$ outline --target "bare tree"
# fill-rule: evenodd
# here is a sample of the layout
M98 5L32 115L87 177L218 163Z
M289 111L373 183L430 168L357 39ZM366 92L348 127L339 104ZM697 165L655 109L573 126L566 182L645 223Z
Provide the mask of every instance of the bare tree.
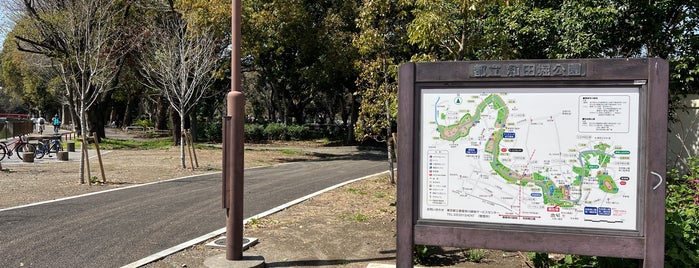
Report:
M143 84L162 93L179 116L180 120L180 133L185 134L185 117L191 112L213 81L212 72L220 58L218 53L219 47L215 42L211 33L204 31L196 32L188 27L187 20L174 12L163 19L163 24L155 38L151 38L151 43L145 57L141 61L143 75L144 79ZM180 155L182 168L186 168L184 142L180 142Z
M79 119L81 133L82 137L87 137L88 133L87 121L87 111L109 87L118 69L119 59L128 48L121 43L121 33L118 20L124 17L116 16L125 12L130 6L110 0L31 1L24 0L23 5L25 16L22 20L28 25L26 34L15 36L19 50L32 53L38 53L48 56L60 73L71 107ZM83 154L81 159L80 182L84 183L84 173L87 156Z

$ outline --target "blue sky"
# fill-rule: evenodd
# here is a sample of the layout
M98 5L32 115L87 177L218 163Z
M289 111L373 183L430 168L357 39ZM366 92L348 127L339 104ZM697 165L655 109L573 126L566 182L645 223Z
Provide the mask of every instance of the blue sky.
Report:
M12 23L7 16L9 12L10 11L6 9L6 6L10 0L0 0L0 50L4 42L6 35L11 29Z

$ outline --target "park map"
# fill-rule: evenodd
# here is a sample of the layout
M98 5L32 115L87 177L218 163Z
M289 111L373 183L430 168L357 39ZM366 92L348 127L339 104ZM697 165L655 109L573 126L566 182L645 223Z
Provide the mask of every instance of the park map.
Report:
M639 138L639 94L637 89L621 88L600 88L591 90L579 88L563 88L554 90L530 89L441 89L422 90L421 104L421 218L426 219L486 223L628 230L637 230Z

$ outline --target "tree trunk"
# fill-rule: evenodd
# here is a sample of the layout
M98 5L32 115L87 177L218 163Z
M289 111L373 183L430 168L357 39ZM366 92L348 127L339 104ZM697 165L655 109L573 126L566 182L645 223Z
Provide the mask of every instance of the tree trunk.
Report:
M95 103L93 107L88 113L89 133L96 133L98 139L101 143L101 139L106 137L105 134L105 126L106 114L107 108L106 110L103 103Z
M118 127L116 128L120 127L116 125L116 123L118 121L118 115L117 108L113 106L112 106L109 117L109 126L112 127ZM113 121L115 124L112 124Z
M80 103L79 119L80 125L80 129L82 140L81 151L82 151L81 155L80 172L80 183L83 184L85 183L85 167L89 168L89 158L87 155L87 145L85 142L87 138L87 114L85 111L84 103ZM88 180L90 179L88 173Z
M348 143L354 140L354 125L357 124L359 116L359 111L358 107L361 105L354 96L355 95L351 95L350 99L351 113L351 119L348 130L348 139L347 141Z
M180 118L178 114L175 110L176 109L170 109L170 120L171 118L173 128L172 129L173 142L173 146L176 146L180 144L180 138L182 133L181 129L181 125L183 122Z
M185 141L184 137L185 129L185 116L184 114L180 114L179 119L180 117L180 137L179 135L180 141L180 151L181 165L182 169L186 169L185 158Z
M76 112L77 110L73 101L68 101L69 111L70 118L71 122L72 131L76 134L79 129L78 125L79 121L76 122L76 118L79 119L77 116ZM72 95L69 90L69 98L72 98Z
M170 107L168 103L167 104L167 100L163 95L159 95L157 99L157 107L155 123L155 128L158 130L164 130L168 129L168 112Z
M389 177L390 175L389 181L391 184L395 184L394 168L393 159L392 131L391 127L392 127L390 114L389 109L389 102L387 99L385 103L386 109L386 113L388 125L387 130L387 137L386 137L388 161L389 163Z
M290 123L293 123L299 125L303 125L305 120L304 114L305 104L293 104L288 106L289 111L288 114L291 118L289 118L294 120Z
M187 115L189 125L188 123L186 127L186 129L189 129L191 134L192 140L197 140L198 133L197 124L197 118L196 113L190 113L188 117Z
M132 115L137 114L135 111L136 107L138 107L138 95L136 94L130 94L124 111L122 126L127 126L132 125L133 121L133 119Z

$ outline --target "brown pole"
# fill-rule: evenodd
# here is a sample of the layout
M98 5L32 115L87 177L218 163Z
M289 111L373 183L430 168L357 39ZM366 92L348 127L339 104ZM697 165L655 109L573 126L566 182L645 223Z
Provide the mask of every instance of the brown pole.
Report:
M227 220L226 245L227 251L226 258L229 260L242 260L243 224L243 203L244 167L243 126L243 118L242 113L244 105L244 98L242 93L237 91L232 91L229 95L229 107L234 105L236 112L231 117L231 127L227 129L228 133L229 148L225 151L230 154L226 159L228 161L225 165L229 179L226 183L229 199Z
M225 128L223 134L228 142L224 144L224 153L229 155L224 156L223 172L226 176L224 185L227 197L225 201L230 202L224 207L227 207L226 234L226 260L242 260L243 254L242 244L243 240L243 222L244 148L244 97L241 88L241 32L241 0L232 0L232 20L231 85L231 91L226 95L227 107L227 115L230 119L232 124Z
M193 139L193 136L190 129L188 132L187 130L187 140L189 145L192 145L189 147L191 147L194 161L194 165L197 169L199 167L198 162L195 146Z
M101 171L102 181L104 183L106 183L106 177L105 175L103 163L100 150L99 148L99 144L98 140L97 133L93 133L93 135L96 151L98 158L100 170Z

